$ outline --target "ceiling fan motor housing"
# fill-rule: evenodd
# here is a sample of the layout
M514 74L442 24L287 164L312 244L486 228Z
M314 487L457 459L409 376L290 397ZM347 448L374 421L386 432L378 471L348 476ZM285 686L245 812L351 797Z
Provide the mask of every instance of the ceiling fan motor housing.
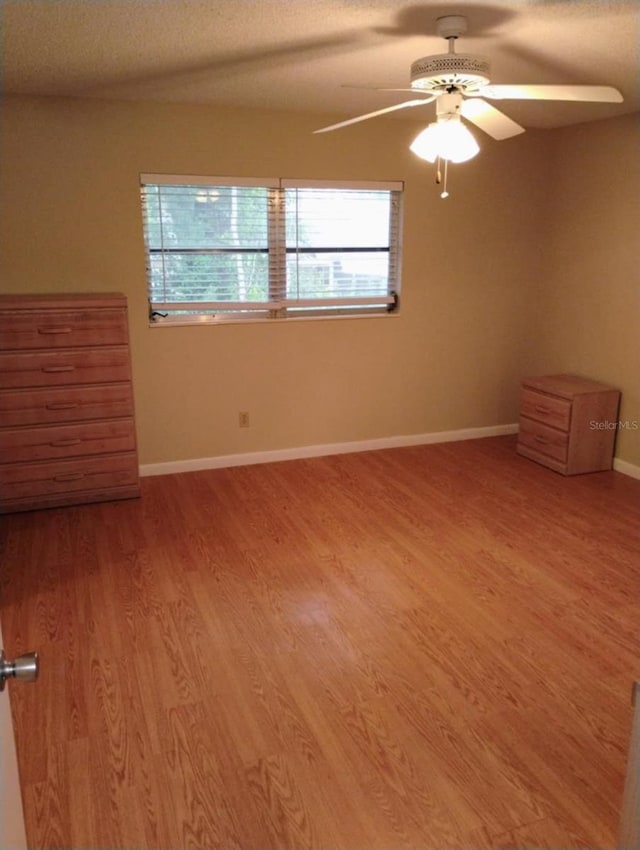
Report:
M412 63L410 79L412 89L423 91L445 91L452 87L464 93L475 90L490 83L490 63L485 57L466 54L447 53L423 57Z

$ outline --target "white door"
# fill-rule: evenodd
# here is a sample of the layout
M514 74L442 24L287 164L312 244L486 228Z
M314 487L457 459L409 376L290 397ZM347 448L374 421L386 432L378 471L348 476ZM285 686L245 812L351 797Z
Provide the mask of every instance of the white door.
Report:
M21 850L27 847L15 746L9 700L9 690L12 686L9 682L0 694L0 765L0 848L10 848L10 850ZM0 650L2 647L2 641L0 636Z
M633 688L633 697L634 711L629 750L625 788L618 846L623 850L640 850L640 681L635 681Z

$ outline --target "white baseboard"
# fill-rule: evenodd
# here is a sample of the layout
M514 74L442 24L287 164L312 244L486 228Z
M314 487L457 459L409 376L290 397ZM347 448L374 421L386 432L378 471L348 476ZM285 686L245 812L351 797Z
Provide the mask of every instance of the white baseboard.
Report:
M140 476L152 476L256 464L392 448L474 439L511 434L518 432L518 424L503 425L410 435L404 435L359 441L296 447L287 449L209 457L140 465Z
M613 465L614 470L636 479L640 479L640 466L632 464L628 462L614 458Z

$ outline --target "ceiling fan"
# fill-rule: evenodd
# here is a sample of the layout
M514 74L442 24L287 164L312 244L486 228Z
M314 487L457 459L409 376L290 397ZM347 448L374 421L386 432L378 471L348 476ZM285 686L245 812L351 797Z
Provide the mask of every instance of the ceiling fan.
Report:
M422 153L411 145L414 152L433 163L438 156L453 162L465 161L479 151L477 145L460 120L460 115L498 141L523 133L524 128L486 101L508 99L567 101L622 102L623 98L617 89L607 86L579 85L492 85L490 81L490 64L487 57L455 53L455 40L467 31L467 19L460 15L448 15L437 19L436 28L437 34L448 41L448 52L420 58L411 64L410 88L389 88L377 89L384 91L409 91L422 96L318 129L315 133L328 132L401 109L420 106L436 101L437 124L432 124L421 136L434 127L450 131L457 127L471 137L475 150L468 146L458 157L442 155L442 144L431 158L435 148L422 146Z

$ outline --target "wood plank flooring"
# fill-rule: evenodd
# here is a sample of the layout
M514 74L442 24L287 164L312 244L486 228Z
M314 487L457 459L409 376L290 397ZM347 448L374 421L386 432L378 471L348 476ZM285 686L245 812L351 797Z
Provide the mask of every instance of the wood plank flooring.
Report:
M142 499L13 515L2 520L2 619L8 655L36 649L41 653L41 679L36 685L10 686L30 847L55 848L350 848L615 847L631 721L630 687L640 673L640 482L613 472L565 478L515 455L514 438L508 437L143 479Z

